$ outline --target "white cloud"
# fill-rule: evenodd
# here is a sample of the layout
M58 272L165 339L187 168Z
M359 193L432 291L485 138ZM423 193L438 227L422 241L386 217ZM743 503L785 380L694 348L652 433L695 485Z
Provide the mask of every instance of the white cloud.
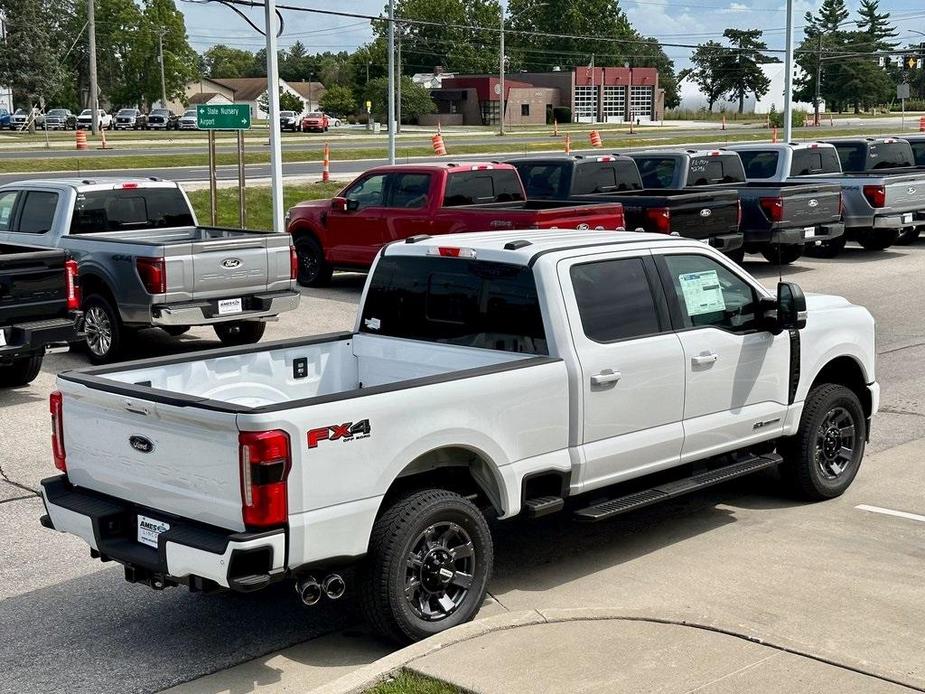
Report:
M749 6L748 5L736 2L731 2L726 10L728 12L739 13L743 12L747 10Z

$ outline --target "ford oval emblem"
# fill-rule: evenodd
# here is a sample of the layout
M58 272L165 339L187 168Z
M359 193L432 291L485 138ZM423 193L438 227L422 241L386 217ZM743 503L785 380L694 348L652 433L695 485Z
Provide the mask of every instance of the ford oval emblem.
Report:
M129 438L129 445L135 450L142 453L151 453L154 449L154 443L149 439L140 435L134 435Z
M915 194L917 189L913 187L909 187L908 189L907 187L907 192L909 195L913 195Z
M704 208L700 210L700 216L705 218L711 216L712 212L712 210L708 208Z
M589 230L590 226L586 223L579 223L576 228L578 230Z
M810 199L808 203L809 207L814 208L818 206L818 200L814 199Z
M227 258L221 261L221 266L226 269L234 269L240 267L242 263L241 259L233 258Z

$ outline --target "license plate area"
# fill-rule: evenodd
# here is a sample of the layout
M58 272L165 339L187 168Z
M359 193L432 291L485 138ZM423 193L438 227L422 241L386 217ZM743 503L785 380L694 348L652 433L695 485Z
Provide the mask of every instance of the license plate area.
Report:
M228 315L240 313L243 311L243 302L242 298L233 298L231 299L219 299L217 305L218 315Z
M813 238L816 234L816 227L805 227L803 230L804 238Z
M140 543L156 549L158 548L158 538L160 534L170 529L170 525L163 521L139 514L137 516L137 541Z
M911 213L906 213L901 216L901 222L904 224L912 223L913 219L913 214Z

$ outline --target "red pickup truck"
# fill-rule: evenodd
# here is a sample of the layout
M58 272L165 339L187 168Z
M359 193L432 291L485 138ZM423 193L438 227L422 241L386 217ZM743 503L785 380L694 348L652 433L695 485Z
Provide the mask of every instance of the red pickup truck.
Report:
M292 236L299 260L299 283L305 286L319 286L328 282L335 269L367 271L382 245L412 236L506 229L572 228L617 230L625 227L621 203L595 203L549 200L528 200L516 169L506 163L467 163L400 164L375 168L363 174L332 199L301 202L289 210L287 227Z

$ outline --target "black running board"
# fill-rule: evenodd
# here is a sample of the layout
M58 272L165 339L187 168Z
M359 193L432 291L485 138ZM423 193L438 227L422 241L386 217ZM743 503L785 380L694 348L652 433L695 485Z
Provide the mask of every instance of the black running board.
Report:
M576 511L574 515L577 520L588 522L598 522L631 511L712 486L768 468L778 465L783 460L778 454L769 454L762 456L750 457L726 466L699 473L687 478L658 485L654 487L630 494L601 502Z

